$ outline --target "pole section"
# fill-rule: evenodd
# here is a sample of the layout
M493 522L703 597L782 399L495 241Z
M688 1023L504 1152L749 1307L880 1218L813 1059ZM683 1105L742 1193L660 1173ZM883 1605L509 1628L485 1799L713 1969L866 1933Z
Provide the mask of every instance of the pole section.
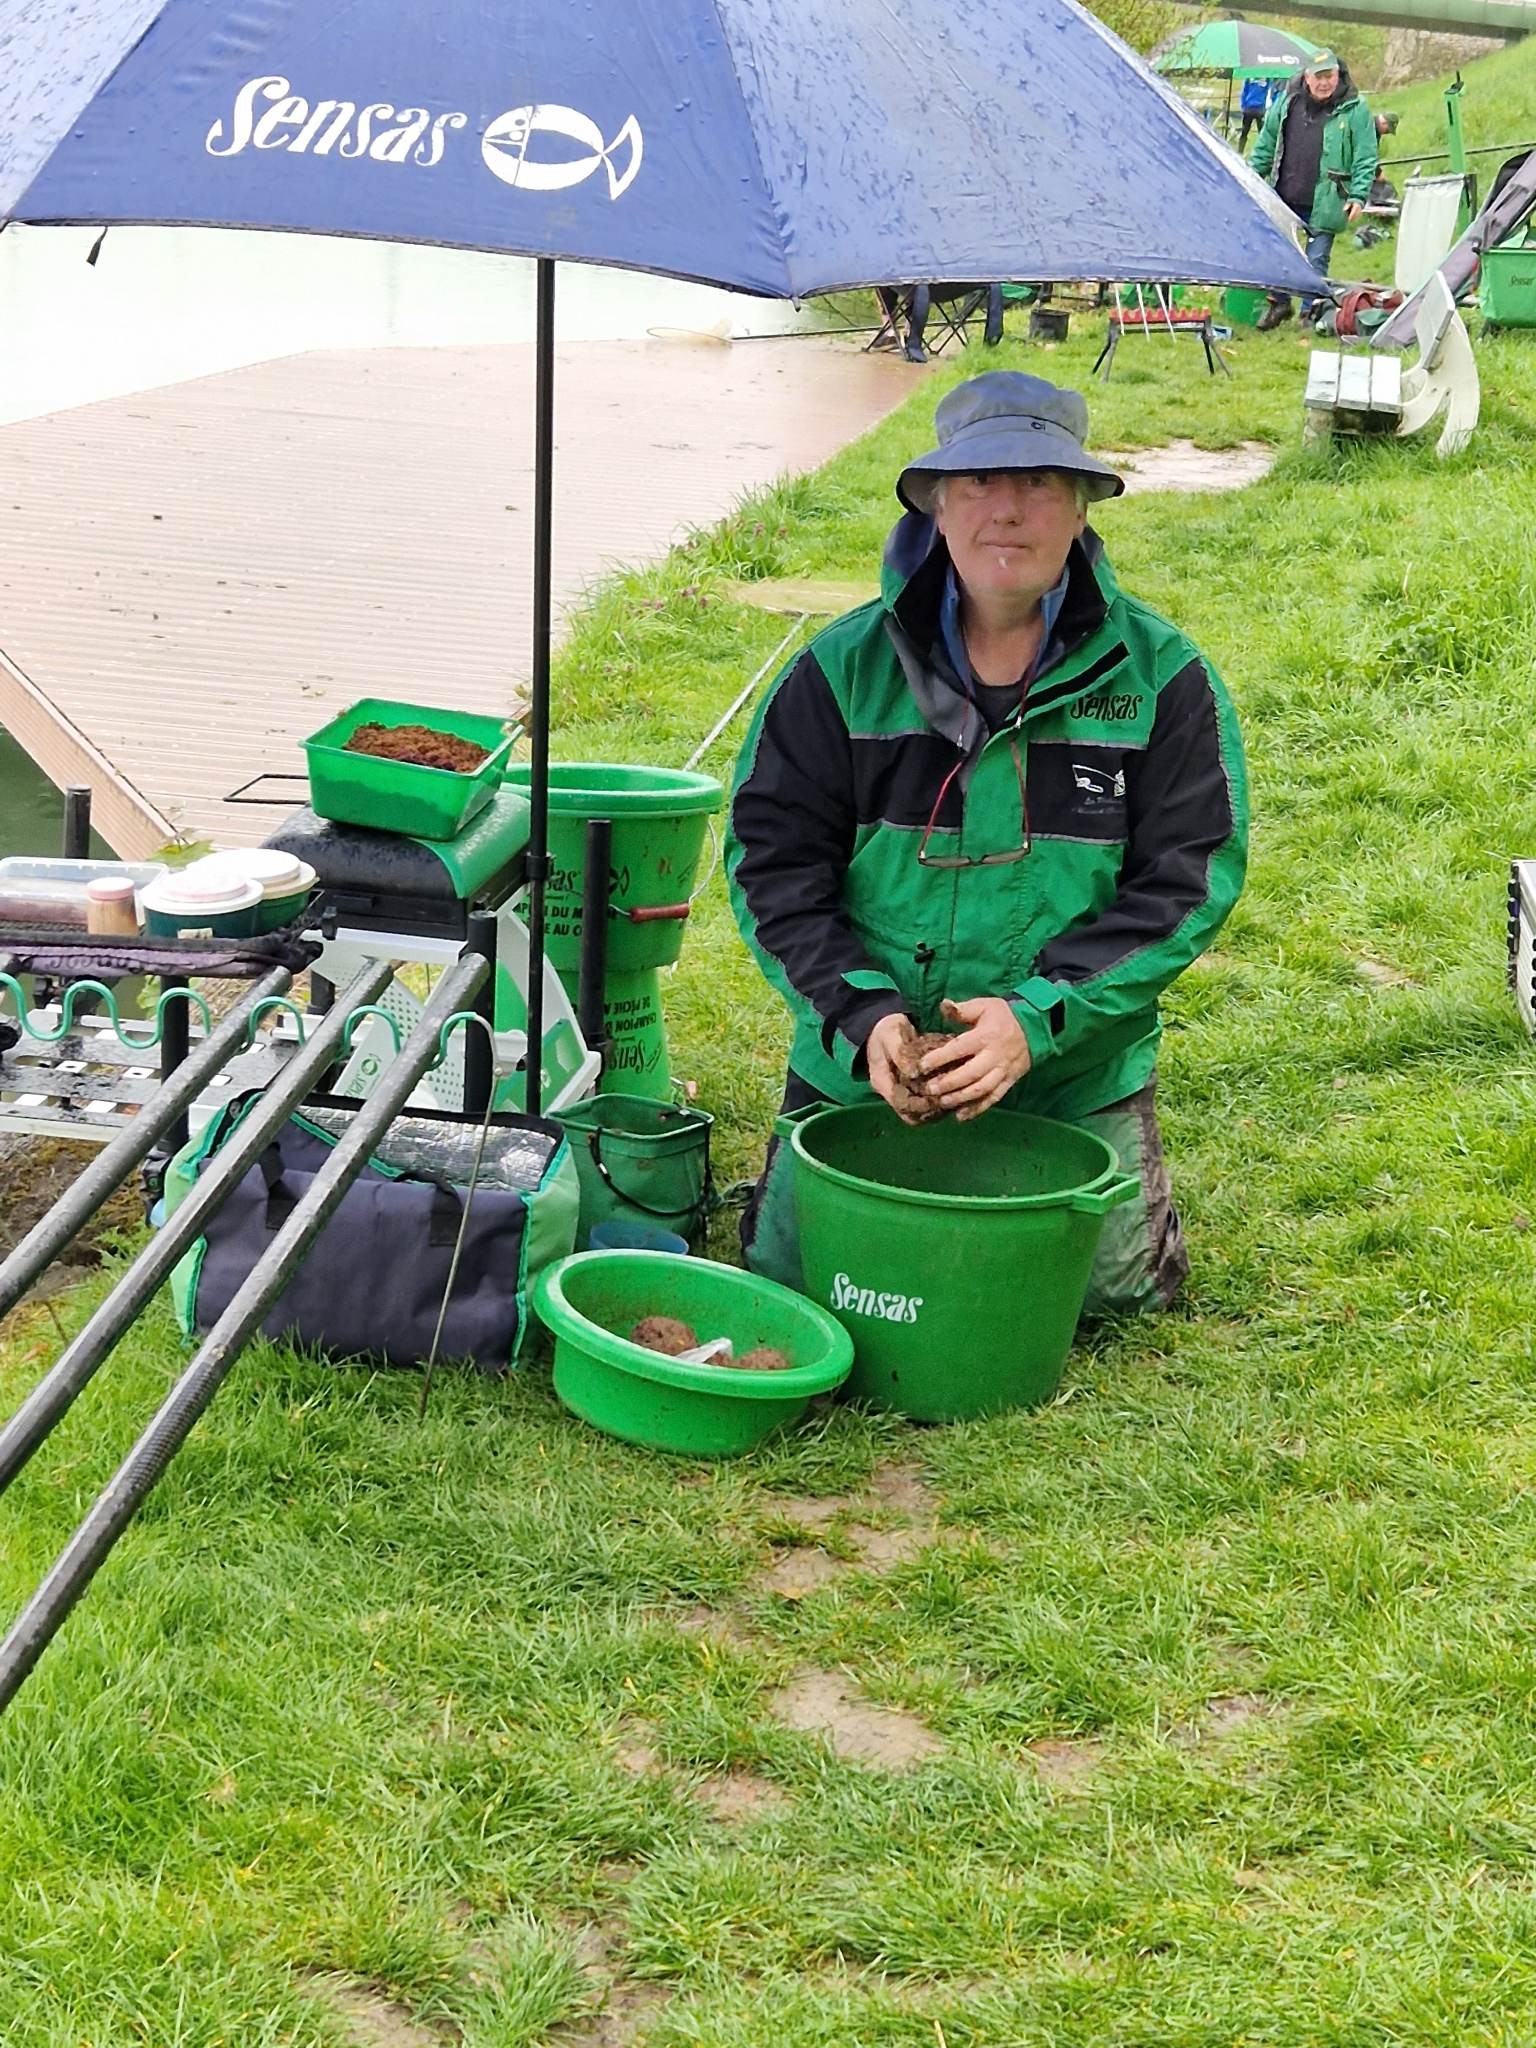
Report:
M548 845L550 678L552 598L552 501L553 497L555 276L553 258L537 259L536 363L533 564L533 631L530 715L530 822L528 855L529 969L526 997L528 1042L524 1099L526 1114L538 1117L542 1108L542 1050L544 1015L545 897L549 866Z
M288 1219L254 1267L126 1459L92 1507L0 1648L0 1712L10 1702L211 1400L292 1272L300 1263L428 1067L437 1058L440 1027L453 1012L472 1000L490 968L483 956L469 954L444 973L402 1053L390 1063Z
M212 1165L142 1251L0 1433L0 1494L56 1425L204 1227L205 1223L335 1058L352 1006L375 1001L393 977L392 964L381 961L364 970L346 991L345 1004L332 1010L266 1089Z

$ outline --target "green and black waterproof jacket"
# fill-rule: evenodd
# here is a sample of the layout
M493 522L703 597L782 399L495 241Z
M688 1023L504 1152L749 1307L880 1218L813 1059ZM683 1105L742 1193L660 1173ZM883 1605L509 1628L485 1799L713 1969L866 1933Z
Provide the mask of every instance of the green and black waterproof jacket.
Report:
M794 1015L791 1071L834 1102L870 1099L862 1048L879 1018L904 1011L923 1029L939 1028L941 999L1005 996L1023 1025L1033 1062L1008 1106L1071 1118L1131 1095L1150 1077L1157 1052L1159 994L1208 946L1239 894L1246 862L1247 804L1243 755L1232 703L1214 670L1176 628L1121 590L1092 530L1071 549L1066 595L1017 719L992 736L946 660L938 615L950 558L930 519L908 513L890 537L879 598L830 624L777 679L747 734L733 790L726 858L733 905L743 935ZM930 824L929 855L1029 853L1014 862L953 868L920 866L918 849Z
M1339 233L1347 224L1347 203L1367 204L1379 167L1379 147L1374 118L1350 79L1347 68L1341 66L1339 83L1324 112L1319 168L1307 216L1312 232ZM1287 117L1308 89L1299 75L1284 94L1272 101L1250 155L1250 169L1278 189L1284 161Z

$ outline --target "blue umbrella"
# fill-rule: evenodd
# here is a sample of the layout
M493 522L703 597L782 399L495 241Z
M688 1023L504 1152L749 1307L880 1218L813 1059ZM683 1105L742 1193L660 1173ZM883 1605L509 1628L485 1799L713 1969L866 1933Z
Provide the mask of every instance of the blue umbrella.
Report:
M864 284L995 278L1181 280L1315 291L1318 276L1295 249L1289 212L1130 51L1070 0L559 0L10 0L0 30L0 222L191 224L304 231L520 253L539 259L530 850L530 1044L540 1042L546 837L553 417L553 261L556 257L653 271L787 299ZM539 1109L539 1060L528 1060L528 1109Z

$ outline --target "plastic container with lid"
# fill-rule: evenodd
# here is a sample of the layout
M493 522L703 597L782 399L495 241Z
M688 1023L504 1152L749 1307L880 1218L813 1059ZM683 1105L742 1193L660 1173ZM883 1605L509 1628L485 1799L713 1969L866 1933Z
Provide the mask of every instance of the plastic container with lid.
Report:
M258 934L273 931L294 921L301 913L317 879L315 869L291 853L275 848L249 848L217 853L196 864L200 870L212 870L227 877L257 884L263 893L255 929Z
M100 936L138 936L141 926L136 892L132 879L126 875L107 875L93 878L85 884L87 931Z
M233 874L212 856L161 878L143 892L142 903L148 932L155 936L188 938L245 937L255 934L263 905L262 884Z

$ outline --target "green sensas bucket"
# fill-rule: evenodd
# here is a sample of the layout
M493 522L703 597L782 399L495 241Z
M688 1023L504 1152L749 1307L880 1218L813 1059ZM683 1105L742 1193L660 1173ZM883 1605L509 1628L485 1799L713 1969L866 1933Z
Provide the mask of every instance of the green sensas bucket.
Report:
M605 976L603 1015L606 1044L600 1091L630 1095L642 1092L663 1099L671 1089L671 1070L657 969L634 973L610 972Z
M1039 1404L1056 1392L1068 1357L1105 1214L1138 1191L1136 1178L1122 1173L1112 1147L1091 1133L1054 1120L994 1110L973 1121L907 1127L880 1104L819 1110L780 1119L779 1132L793 1146L796 1213L806 1294L836 1316L853 1338L855 1358L846 1391L874 1406L926 1421L956 1420Z
M607 964L610 973L625 974L675 963L682 949L684 926L711 815L722 805L723 789L717 779L692 772L637 765L567 763L550 765L549 848L553 865L544 897L548 956L564 981L579 972L586 823L604 818L613 824ZM526 795L532 770L522 763L508 770L507 783Z
M1223 292L1223 311L1232 324L1254 326L1268 303L1268 294L1262 290L1233 286Z
M553 1375L556 1394L573 1412L607 1433L653 1448L696 1456L729 1456L749 1450L771 1432L799 1419L813 1397L839 1385L850 1367L852 1345L839 1323L804 1298L757 1276L707 1261L648 1251L595 1251L569 1257L542 1270L533 1286L534 1308L555 1339ZM755 1372L683 1362L634 1345L626 1334L642 1317L661 1314L689 1322L701 1341L728 1336L738 1357L759 1346L773 1346L791 1362L788 1371Z
M585 1243L592 1227L614 1218L652 1222L687 1238L697 1237L706 1219L710 1198L709 1137L713 1119L703 1112L658 1100L618 1093L602 1093L561 1113L558 1120L567 1130L580 1181L579 1243Z

